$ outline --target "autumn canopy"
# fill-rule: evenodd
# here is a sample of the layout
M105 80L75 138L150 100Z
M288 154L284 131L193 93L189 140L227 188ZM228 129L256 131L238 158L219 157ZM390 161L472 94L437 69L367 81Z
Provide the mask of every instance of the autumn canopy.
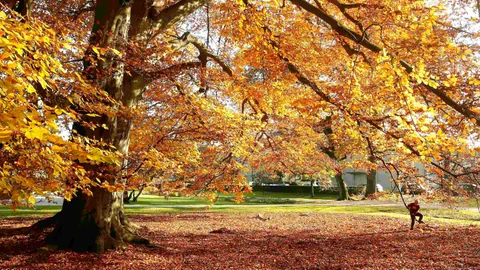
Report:
M123 213L122 195L125 188L155 181L164 193L175 192L204 195L214 200L216 191L236 193L240 201L242 193L250 189L242 173L252 168L272 173L278 171L312 176L329 181L346 168L389 171L395 181L436 182L447 194L459 183L479 183L480 95L478 21L472 1L280 0L276 1L166 0L77 0L61 1L39 0L1 0L0 25L0 197L16 206L34 201L33 195L54 192L68 199L61 212L51 219L55 227L48 240L60 247L101 251L132 241L143 241ZM419 177L413 161L423 162L431 178Z

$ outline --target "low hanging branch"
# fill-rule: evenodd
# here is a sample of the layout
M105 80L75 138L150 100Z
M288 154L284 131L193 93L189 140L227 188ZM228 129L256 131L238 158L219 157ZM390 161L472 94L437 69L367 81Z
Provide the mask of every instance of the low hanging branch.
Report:
M377 160L381 161L384 168L389 172L390 176L394 183L401 197L403 203L408 210L408 207L404 199L397 181L399 174L399 172L397 168L392 164L391 164L395 170L397 176L395 180L395 178L387 163L380 157L377 155L373 148L373 145L369 137L367 137L361 130L360 132L362 136L367 142L368 148L370 155L370 157L374 160L372 161ZM357 124L360 128L360 123L361 122L357 121Z
M403 203L406 208L408 209L408 207L406 203L400 188L397 181L399 175L399 171L397 169L393 164L389 163L387 163L382 159L377 156L377 160L378 158L382 163L384 167L385 168L387 169L398 191L401 197ZM395 169L397 177L396 176L397 180L393 175L393 174L388 165L391 165Z

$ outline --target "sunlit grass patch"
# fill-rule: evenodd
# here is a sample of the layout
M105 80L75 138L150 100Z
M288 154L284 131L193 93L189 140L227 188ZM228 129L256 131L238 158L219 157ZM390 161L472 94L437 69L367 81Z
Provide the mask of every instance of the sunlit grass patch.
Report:
M318 194L313 200L309 194L293 193L258 192L245 195L243 204L287 204L304 203L302 204L311 203L320 203L336 199L336 195L324 194ZM138 199L138 201L129 203L129 205L208 205L211 203L200 197L169 197L153 195L141 195ZM234 196L220 194L217 201L216 200L215 205L236 205L235 198Z
M408 211L402 206L376 206L354 205L318 205L324 203L331 203L331 201L325 200L301 200L304 198L299 198L283 197L290 194L280 194L265 192L261 192L257 194L250 194L245 197L245 202L237 205L232 196L221 195L218 200L214 205L209 204L206 200L196 197L169 197L167 200L165 197L153 195L142 195L137 202L126 205L125 212L129 215L153 215L163 213L194 212L228 212L251 213L286 213L290 212L335 213L358 214L391 217L409 219ZM475 211L451 209L447 208L422 208L421 211L424 214L426 222L446 222L458 224L469 224L480 225L480 213ZM22 216L48 216L60 211L61 206L57 205L47 206L44 205L33 208L20 208L15 211L6 206L0 206L0 218Z
M9 207L8 206L0 205L0 218L6 217L25 216L46 215L51 215L56 213L61 210L61 206L53 205L55 206L38 206L34 208L19 208L15 210L13 210Z

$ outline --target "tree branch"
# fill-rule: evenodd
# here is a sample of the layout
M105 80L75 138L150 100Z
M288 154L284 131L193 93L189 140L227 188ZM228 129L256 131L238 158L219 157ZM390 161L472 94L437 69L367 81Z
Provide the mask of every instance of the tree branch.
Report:
M186 69L200 68L201 67L201 63L197 61L192 61L194 62L188 62L172 65L167 68L161 70L145 72L143 71L135 71L139 74L143 76L146 84L150 83L155 80L161 77L168 77L171 73L176 74Z
M361 35L345 27L338 21L324 11L316 7L304 0L290 0L293 4L302 8L306 11L313 14L324 21L335 31L339 34L357 43L373 52L378 53L384 49L369 41L364 35ZM476 119L476 126L480 126L480 115L469 108L456 102L445 93L442 89L436 88L424 83L420 84L428 91L438 97L446 104L461 114L471 119ZM411 73L413 70L412 66L402 59L400 63L405 69L407 73Z
M173 25L186 17L201 7L206 3L206 0L182 0L168 7L161 10L157 7L151 6L148 11L149 27L144 29L144 31L151 31L155 34L148 39L150 40L156 37L159 33Z
M177 43L176 46L181 47L183 47L189 44L191 44L196 47L200 54L199 57L201 59L205 57L207 57L213 59L217 64L221 66L222 70L230 76L233 76L233 72L229 66L218 56L213 53L201 42L195 37L188 32L182 35L182 36L176 38L178 39L172 43Z
M422 154L411 145L400 139L400 137L393 133L385 130L372 119L363 118L359 118L359 115L354 115L343 106L337 103L333 100L324 92L312 81L302 74L295 65L291 63L288 59L282 56L279 51L278 57L286 63L288 69L292 74L296 76L299 81L306 86L310 88L324 101L329 103L334 106L341 111L352 117L357 119L357 121L361 120L369 124L369 125L400 142L415 155L419 157ZM435 162L431 162L432 165L441 169L446 173L456 178L466 174L456 174L444 168ZM273 41L269 41L273 46L278 48L278 45Z
M363 4L358 4L360 3L354 4L343 4L341 3L337 0L329 0L327 1L338 7L338 8L347 19L356 25L359 29L359 30L363 32L364 30L363 24L358 20L348 13L346 9L354 8L363 6Z

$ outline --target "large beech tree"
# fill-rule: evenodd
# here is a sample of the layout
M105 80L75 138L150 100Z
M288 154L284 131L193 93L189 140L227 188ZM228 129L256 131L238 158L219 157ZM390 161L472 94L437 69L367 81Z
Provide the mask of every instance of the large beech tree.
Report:
M331 177L349 167L371 170L382 168L392 172L395 181L412 177L421 182L427 179L418 175L411 161L425 162L427 170L436 174L445 188L453 188L456 181L478 182L478 138L480 125L477 34L471 32L477 21L466 19L461 29L454 23L458 20L449 8L455 1L443 1L444 6L432 6L422 1L383 1L291 0L287 1L145 0L77 0L73 1L12 0L3 2L0 48L2 88L0 92L3 115L0 124L2 194L12 199L14 206L31 200L31 193L60 192L67 199L60 213L36 226L55 225L47 240L61 248L102 251L133 241L146 243L123 213L123 189L127 183L145 179L162 179L162 189L205 194L214 200L213 191L234 192L239 195L248 188L241 174L244 165ZM62 138L59 133L70 127L69 139ZM465 1L460 8L467 9L474 2ZM444 166L447 159L459 166Z

